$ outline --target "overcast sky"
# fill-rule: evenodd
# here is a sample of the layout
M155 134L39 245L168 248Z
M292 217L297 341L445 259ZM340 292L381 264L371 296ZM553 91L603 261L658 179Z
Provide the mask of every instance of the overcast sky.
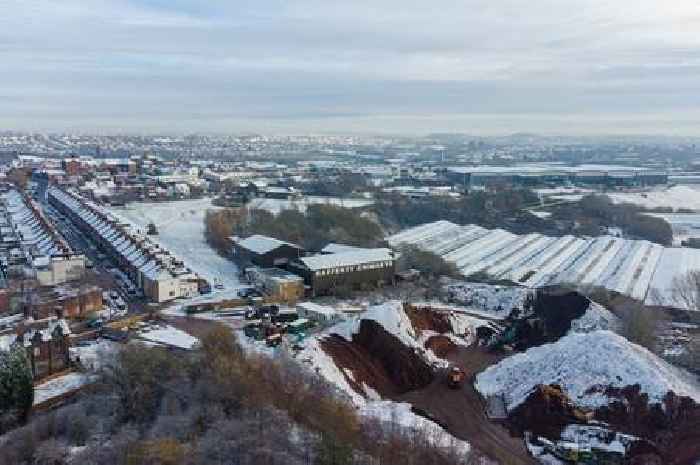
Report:
M437 131L494 134L528 131L550 134L663 134L700 135L700 0L345 0L209 0L0 0L0 129L129 132L180 132L184 131L293 133L352 132L421 134Z

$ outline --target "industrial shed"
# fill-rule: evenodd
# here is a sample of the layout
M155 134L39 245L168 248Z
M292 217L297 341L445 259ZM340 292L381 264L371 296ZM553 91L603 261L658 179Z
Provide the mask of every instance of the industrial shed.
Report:
M263 268L279 267L285 268L289 261L305 256L305 250L298 245L276 239L271 237L260 235L252 235L246 238L231 237L231 252L232 256L242 269L248 266L253 265Z
M289 262L289 270L303 277L306 285L309 286L313 295L332 294L342 288L356 289L365 286L379 286L393 281L395 270L395 257L391 249L379 248L303 257Z

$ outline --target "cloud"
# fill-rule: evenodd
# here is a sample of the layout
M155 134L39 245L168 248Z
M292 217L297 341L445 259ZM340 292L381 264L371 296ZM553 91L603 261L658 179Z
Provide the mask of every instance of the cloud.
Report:
M86 0L5 0L0 21L0 83L3 95L0 124L13 129L95 127L104 129L130 127L144 131L165 129L234 131L276 128L299 133L322 130L360 129L414 132L444 124L452 130L480 128L484 132L507 129L553 132L591 130L608 116L637 133L673 131L673 114L686 115L700 104L700 2L677 0L668 5L654 0L568 0L433 1L357 0L348 3L317 0L280 1ZM684 117L678 116L678 128L693 131ZM573 114L578 125L568 124ZM610 126L598 125L604 133Z

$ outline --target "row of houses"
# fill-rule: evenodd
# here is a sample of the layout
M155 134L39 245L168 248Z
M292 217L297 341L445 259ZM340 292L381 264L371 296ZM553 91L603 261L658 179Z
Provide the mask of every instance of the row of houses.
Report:
M295 276L299 277L299 286L303 281L304 293L315 296L336 293L341 290L380 286L392 282L395 275L396 258L394 252L387 248L363 248L331 243L318 254L310 255L301 247L295 244L260 235L253 235L246 238L231 237L231 255L242 269L254 266L264 270L275 269L283 269ZM287 282L293 281L287 276Z
M186 266L182 261L144 235L131 230L130 226L122 222L97 205L74 193L52 186L47 191L48 201L57 210L68 218L73 224L96 244L131 280L143 293L148 299L159 303L183 297L196 296L207 283Z
M85 257L81 254L76 254L55 229L52 223L46 219L42 211L31 198L11 187L6 187L0 196L0 266L3 278L13 277L35 279L43 286L52 286L80 278L85 270Z

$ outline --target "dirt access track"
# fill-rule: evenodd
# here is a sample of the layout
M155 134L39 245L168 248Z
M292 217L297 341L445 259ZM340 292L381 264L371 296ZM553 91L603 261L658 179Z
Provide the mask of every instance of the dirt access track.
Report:
M440 373L428 387L407 393L395 399L413 404L414 408L425 413L453 435L468 442L479 452L503 465L535 465L539 463L527 452L523 439L510 436L506 428L488 419L485 412L485 402L473 386L475 375L504 357L490 353L484 348L473 346L468 348L460 347L450 353L447 358L450 363L464 370L467 378L461 389L450 389L447 385L444 373Z

